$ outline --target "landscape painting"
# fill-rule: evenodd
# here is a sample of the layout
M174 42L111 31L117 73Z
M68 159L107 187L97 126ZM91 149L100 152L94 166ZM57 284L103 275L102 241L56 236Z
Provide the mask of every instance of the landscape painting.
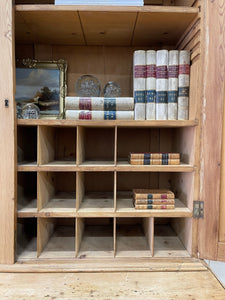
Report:
M24 68L16 68L16 96L15 94L16 103L22 107L28 103L34 103L39 107L41 115L60 115L60 69Z

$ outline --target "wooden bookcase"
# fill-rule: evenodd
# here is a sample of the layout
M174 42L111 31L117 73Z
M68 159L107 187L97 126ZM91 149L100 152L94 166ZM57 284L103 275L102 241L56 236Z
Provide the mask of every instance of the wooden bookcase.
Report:
M42 120L18 120L16 125L17 129L17 171L15 183L17 194L15 223L16 233L16 261L21 262L59 261L97 259L116 260L122 259L142 259L146 261L166 258L174 260L195 258L199 256L198 240L199 220L193 218L193 202L202 198L202 157L202 130L205 116L202 115L204 86L203 81L204 45L205 47L203 9L200 1L191 1L193 6L101 7L93 6L15 5L15 49L16 59L31 58L42 60L52 60L65 59L68 63L68 96L75 95L74 86L77 79L84 74L92 74L98 77L102 85L111 80L118 82L122 90L122 96L132 96L132 52L137 49L191 49L190 99L189 121L98 121ZM169 211L137 211L132 206L131 192L133 188L150 188L168 188L174 190L176 197L176 209ZM128 164L127 159L129 151L181 152L181 164L177 166L133 166ZM177 5L183 1L175 1Z

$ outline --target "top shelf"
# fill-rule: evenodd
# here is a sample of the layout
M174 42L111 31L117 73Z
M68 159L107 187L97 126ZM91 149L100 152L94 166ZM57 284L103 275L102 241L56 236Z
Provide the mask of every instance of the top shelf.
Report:
M154 6L149 6L137 7L133 6L127 7L119 6L72 6L68 5L64 6L46 5L16 5L16 42L21 43L40 43L70 45L86 45L90 46L94 45L117 46L156 46L163 45L172 46L176 45L184 32L192 22L198 15L198 8L190 7Z
M157 127L168 128L191 127L199 125L197 120L156 120L148 121L150 120L140 121L131 120L133 121L114 120L94 121L87 120L89 121L83 120L76 121L72 120L57 120L37 119L17 119L17 125L28 126L35 126L39 125L52 126L57 126L74 127L78 126L91 127L116 127L114 126L121 127Z

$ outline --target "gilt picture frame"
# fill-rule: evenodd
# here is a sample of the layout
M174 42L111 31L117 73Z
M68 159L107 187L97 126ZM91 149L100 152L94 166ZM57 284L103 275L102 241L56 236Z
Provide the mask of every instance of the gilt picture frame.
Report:
M17 60L16 65L16 93L15 98L16 104L22 108L25 104L32 103L38 106L40 110L40 119L64 119L65 99L67 92L66 76L67 70L67 62L61 59L56 61L40 61L32 59L27 58L23 59Z

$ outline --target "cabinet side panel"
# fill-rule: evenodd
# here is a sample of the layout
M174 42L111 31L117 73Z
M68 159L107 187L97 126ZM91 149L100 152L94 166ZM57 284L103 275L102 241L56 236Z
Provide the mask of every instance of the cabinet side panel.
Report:
M203 115L201 124L202 130L201 161L200 178L200 200L204 201L205 205L204 214L204 218L199 220L199 229L198 233L199 241L199 253L201 258L205 258L213 260L217 259L218 234L219 226L219 219L218 221L219 211L220 183L220 175L222 127L223 109L223 95L225 75L225 34L223 30L225 23L225 2L222 0L216 1L205 1L205 17L204 46L203 91L203 106L202 111Z
M14 32L13 28L14 19L12 1L7 0L0 2L0 52L1 61L0 84L0 141L0 156L1 160L0 169L0 244L0 263L6 264L10 264L14 263L14 242L15 220L16 177L15 170L16 170L15 139L16 132L15 127L15 110L14 95L15 91L14 80ZM8 100L8 107L5 101Z

